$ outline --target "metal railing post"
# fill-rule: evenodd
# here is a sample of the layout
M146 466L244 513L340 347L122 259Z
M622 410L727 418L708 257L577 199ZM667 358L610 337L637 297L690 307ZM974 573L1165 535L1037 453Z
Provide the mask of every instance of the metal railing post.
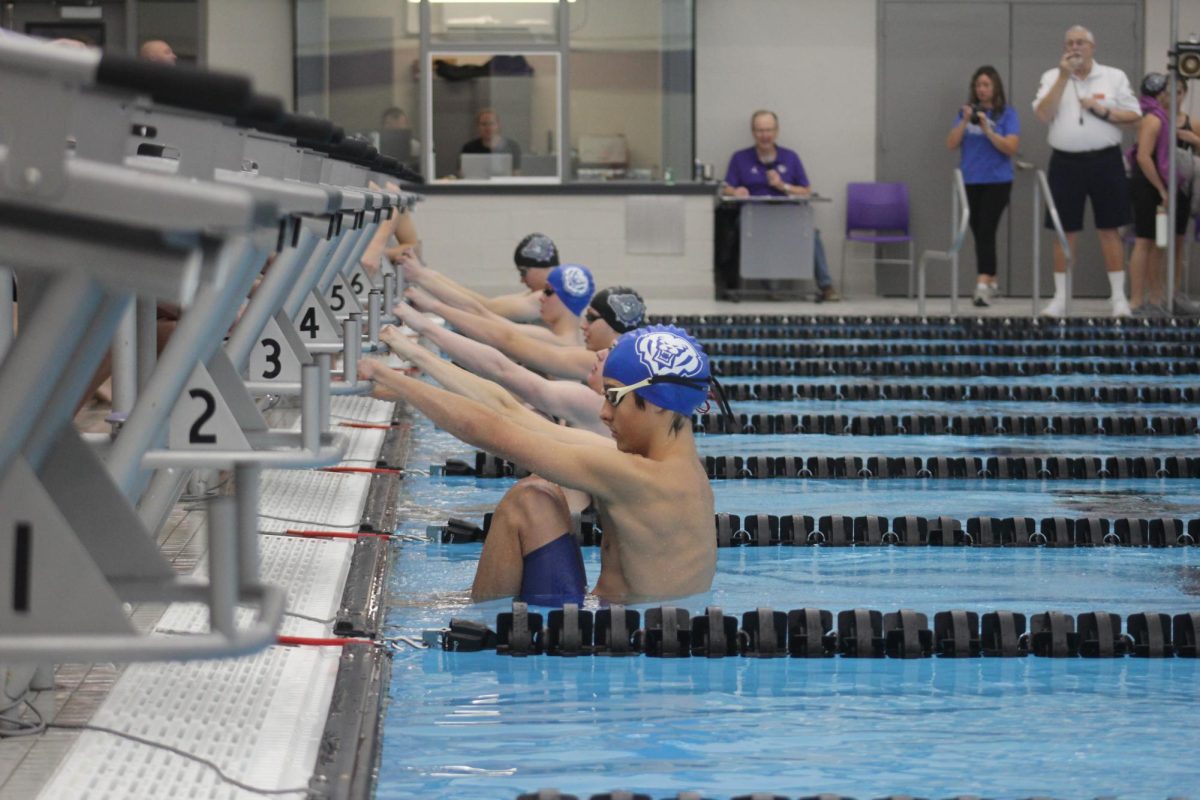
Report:
M1033 234L1032 239L1033 243L1032 264L1032 305L1031 316L1038 317L1040 301L1040 272L1041 220L1042 214L1040 188L1036 173L1033 185Z
M1048 184L1046 173L1039 169L1036 176L1035 199L1035 215L1038 207L1036 192L1040 192L1045 203L1056 237L1064 255L1065 285L1064 316L1069 316L1072 290L1073 253L1068 239L1062 227L1061 221ZM1037 315L1037 280L1040 276L1037 254L1039 247L1035 247L1035 276L1034 315ZM1035 243L1040 243L1040 229L1035 216Z
M13 282L13 272L6 268L0 267L0 360L2 362L14 336Z
M952 183L952 198L951 231L952 243L957 232L959 217L964 210L961 206L959 191L959 184L961 177L961 172L956 170L954 179ZM958 286L958 269L959 265L958 248L951 246L951 272L950 311L952 316L957 316Z
M926 308L926 269L929 259L945 260L951 264L951 315L957 314L958 277L957 272L958 262L957 255L964 241L970 218L964 181L960 170L956 168L953 173L952 191L952 239L949 249L945 251L924 251L919 259L917 271L918 291L918 313L923 316Z
M122 317L111 347L112 412L125 415L132 409L138 393L137 370L137 331L136 308L131 304Z

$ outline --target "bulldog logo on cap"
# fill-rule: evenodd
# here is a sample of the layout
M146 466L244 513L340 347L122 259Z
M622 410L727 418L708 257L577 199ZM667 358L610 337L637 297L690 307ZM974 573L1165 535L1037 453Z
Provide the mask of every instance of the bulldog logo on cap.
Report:
M563 269L562 276L563 287L570 294L577 296L589 295L591 286L588 277L580 268L573 266L568 266Z
M555 245L549 238L541 234L532 234L520 249L520 255L531 261L541 263L549 263L556 253Z
M626 329L635 328L642 323L645 307L640 298L632 294L610 294L607 299L608 304L618 322Z
M700 355L692 344L682 337L668 332L650 332L637 338L636 349L639 359L652 375L672 375L682 377L691 377L701 375L704 365Z

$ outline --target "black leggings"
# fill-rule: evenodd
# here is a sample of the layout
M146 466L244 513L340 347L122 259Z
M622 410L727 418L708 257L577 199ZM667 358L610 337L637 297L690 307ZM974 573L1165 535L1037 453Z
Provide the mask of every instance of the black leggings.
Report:
M996 234L1000 219L1009 202L1012 183L974 184L965 185L970 213L970 227L974 236L979 274L996 276L997 260Z

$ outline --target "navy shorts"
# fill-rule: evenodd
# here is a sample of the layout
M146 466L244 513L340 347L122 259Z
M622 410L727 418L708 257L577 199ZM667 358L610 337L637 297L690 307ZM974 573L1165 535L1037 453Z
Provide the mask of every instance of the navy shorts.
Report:
M1085 201L1091 200L1096 229L1114 229L1130 223L1132 217L1129 184L1120 147L1115 146L1101 150L1080 152L1052 151L1047 179L1065 233L1077 232L1083 228ZM1054 227L1047 212L1045 224L1048 229Z
M565 533L559 537L524 556L520 600L532 605L557 607L567 603L581 604L586 588L586 575L580 546L571 533Z

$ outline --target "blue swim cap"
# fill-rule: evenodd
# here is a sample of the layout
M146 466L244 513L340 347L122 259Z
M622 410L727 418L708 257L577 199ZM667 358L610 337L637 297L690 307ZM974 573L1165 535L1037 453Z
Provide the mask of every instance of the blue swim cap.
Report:
M588 305L595 290L594 280L590 272L586 267L576 264L567 264L553 268L547 278L547 282L566 307L577 316L581 315Z
M658 382L636 389L634 393L658 407L690 415L707 400L711 375L709 360L700 344L681 328L665 325L653 325L624 333L610 351L603 370L604 377L617 380L627 386L659 376L683 382Z

